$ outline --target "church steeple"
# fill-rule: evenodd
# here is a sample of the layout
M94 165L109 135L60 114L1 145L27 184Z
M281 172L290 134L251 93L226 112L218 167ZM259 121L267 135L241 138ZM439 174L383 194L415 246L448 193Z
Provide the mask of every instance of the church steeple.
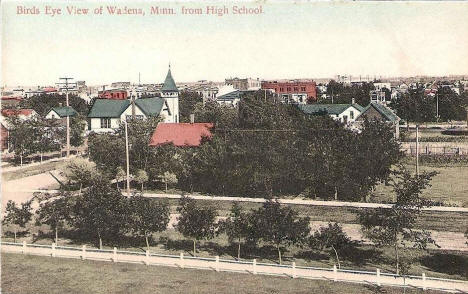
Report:
M178 92L178 90L174 80L172 76L171 71L170 65L169 63L169 67L162 89L161 87L161 91L166 92Z

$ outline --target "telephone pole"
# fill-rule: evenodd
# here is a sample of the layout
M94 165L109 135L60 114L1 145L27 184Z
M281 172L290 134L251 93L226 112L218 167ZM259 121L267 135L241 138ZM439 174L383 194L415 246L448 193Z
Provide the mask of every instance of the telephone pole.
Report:
M58 79L64 82L60 82L56 84L58 85L60 91L64 90L66 94L66 105L67 109L66 124L66 157L70 157L70 117L68 112L69 102L69 90L73 89L76 87L76 83L69 82L74 78L68 77L63 77Z

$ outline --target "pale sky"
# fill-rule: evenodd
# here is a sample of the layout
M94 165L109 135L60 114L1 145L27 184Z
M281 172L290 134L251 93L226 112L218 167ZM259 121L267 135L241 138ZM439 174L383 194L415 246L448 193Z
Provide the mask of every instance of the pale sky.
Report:
M138 82L139 71L144 84L163 82L169 61L176 82L206 80L221 81L229 77L249 77L265 79L334 77L338 74L343 75L398 76L468 74L468 2L299 2L295 4L276 2L241 3L227 2L129 2L120 1L102 2L71 1L67 2L27 2L6 0L2 4L2 85L10 87L21 85L53 85L61 76L69 75L90 85L122 81ZM227 6L231 13L222 17L209 15L181 15L181 6L204 9L209 5ZM105 11L107 5L144 9L146 16L110 16ZM260 15L232 15L233 5L255 7L262 5L264 13ZM173 8L177 15L150 15L150 6ZM92 9L87 16L68 15L66 5ZM40 8L41 15L17 15L17 5L29 7ZM46 5L62 8L63 15L52 17L44 14ZM104 5L104 15L94 15L91 11Z

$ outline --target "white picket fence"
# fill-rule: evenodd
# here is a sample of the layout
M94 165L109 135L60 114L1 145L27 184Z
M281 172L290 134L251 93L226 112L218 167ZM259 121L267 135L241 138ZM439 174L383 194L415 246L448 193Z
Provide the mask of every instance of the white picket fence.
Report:
M67 258L74 258L84 260L94 260L166 266L207 270L244 273L299 278L349 282L382 286L393 286L440 290L455 293L468 293L468 281L435 278L424 276L408 276L404 277L388 273L382 273L378 268L375 272L338 269L334 266L333 268L325 268L297 266L294 262L290 265L283 265L264 263L257 263L255 259L251 261L241 261L221 259L217 256L213 258L208 258L185 256L182 252L179 256L159 254L148 252L121 251L116 248L112 250L105 250L86 248L86 246L76 247L49 245L42 245L21 243L1 242L1 248L3 252Z

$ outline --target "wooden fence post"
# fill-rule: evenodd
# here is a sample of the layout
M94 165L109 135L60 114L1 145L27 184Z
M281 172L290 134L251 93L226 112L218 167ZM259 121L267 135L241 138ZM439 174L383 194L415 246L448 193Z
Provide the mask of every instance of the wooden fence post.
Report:
M292 264L292 278L296 278L297 277L296 274L296 264L294 261Z
M184 254L182 253L180 253L180 266L182 269L185 268L184 261Z
M51 256L54 257L56 256L55 250L56 244L54 243L52 243L52 248L51 246L52 250Z
M253 259L253 264L252 262L253 266L253 274L256 275L257 274L256 263L256 259Z
M334 279L335 283L337 280L337 269L336 265L333 266Z
M22 253L25 254L26 254L26 250L27 246L26 241L23 241L22 244Z
M146 250L146 254L145 263L147 265L149 265L149 259L150 253L149 255L149 250Z
M81 259L84 260L86 259L86 245L83 245L82 248L82 254Z
M381 286L380 273L380 269L377 268L376 272L377 286Z
M216 256L215 263L215 268L216 272L219 272L219 256Z
M113 256L112 260L113 262L117 262L117 249L115 246L113 249Z
M422 273L422 280L423 286L423 290L426 290L427 289L426 284L426 277L425 273Z

